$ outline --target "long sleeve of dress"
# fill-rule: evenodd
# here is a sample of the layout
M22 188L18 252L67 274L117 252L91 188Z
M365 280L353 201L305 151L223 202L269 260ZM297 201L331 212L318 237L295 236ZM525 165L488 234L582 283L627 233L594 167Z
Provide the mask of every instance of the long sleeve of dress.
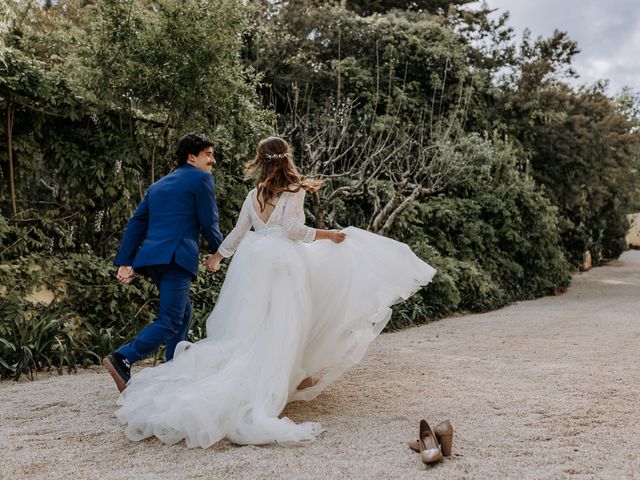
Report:
M293 240L297 240L309 243L315 241L316 230L305 225L304 203L305 191L301 189L300 191L293 194L288 200L283 213L283 218L282 222L288 237Z
M244 202L235 226L233 230L226 237L218 249L218 252L225 258L231 257L235 252L245 235L250 229L252 225L251 217L249 211L251 198L247 197Z

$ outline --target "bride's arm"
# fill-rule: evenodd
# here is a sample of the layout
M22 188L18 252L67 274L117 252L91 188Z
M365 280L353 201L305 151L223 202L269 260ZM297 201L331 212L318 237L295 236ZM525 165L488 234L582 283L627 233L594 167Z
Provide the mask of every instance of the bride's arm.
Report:
M294 193L285 206L285 210L283 216L283 224L287 233L288 238L305 242L310 243L316 240L328 239L338 243L342 242L346 236L344 233L336 230L314 229L305 225L304 203L305 191L301 189L299 192Z
M212 271L217 271L220 267L220 262L225 258L231 257L235 252L247 232L251 227L252 223L249 211L249 203L251 197L247 196L241 210L234 228L219 246L217 251L213 254L208 256L205 263L207 270Z

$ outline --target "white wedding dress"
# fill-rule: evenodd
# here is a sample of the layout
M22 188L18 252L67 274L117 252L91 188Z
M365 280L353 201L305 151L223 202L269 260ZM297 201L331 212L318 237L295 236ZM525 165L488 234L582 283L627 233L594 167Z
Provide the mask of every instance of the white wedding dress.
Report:
M322 431L321 424L313 422L297 423L279 416L289 400L312 400L326 387L362 358L368 346L387 324L391 314L390 305L410 296L433 278L435 270L416 256L407 245L352 227L345 229L346 238L340 245L327 240L314 242L315 230L304 225L304 191L283 193L266 224L253 208L253 189L243 204L236 226L218 249L225 256L235 254L215 306L206 323L207 337L196 343L180 342L172 361L142 371L134 376L119 399L118 418L126 425L126 435L133 441L155 436L169 445L185 439L188 447L207 447L224 438L238 444L290 443L311 440ZM308 389L296 390L301 381L313 375L322 375L319 383Z

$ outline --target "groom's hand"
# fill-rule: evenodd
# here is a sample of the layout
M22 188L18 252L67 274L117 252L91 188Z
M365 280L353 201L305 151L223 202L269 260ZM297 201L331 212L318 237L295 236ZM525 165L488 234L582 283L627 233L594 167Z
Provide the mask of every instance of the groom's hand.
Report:
M132 281L135 276L132 266L119 266L116 277L118 282L122 284L128 284Z

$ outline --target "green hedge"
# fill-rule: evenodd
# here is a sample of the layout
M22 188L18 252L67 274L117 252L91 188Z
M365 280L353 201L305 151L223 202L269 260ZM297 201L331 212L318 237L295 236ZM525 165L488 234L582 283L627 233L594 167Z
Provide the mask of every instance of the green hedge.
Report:
M61 372L64 365L71 370L78 366L100 363L101 358L126 342L137 332L154 319L158 306L157 289L146 277L137 276L132 284L124 286L115 282L115 269L109 261L84 254L71 254L64 258L35 255L24 257L9 265L5 264L0 269L0 284L8 286L0 294L0 364L0 378L18 378L23 374L32 374L39 370L56 368ZM223 277L220 273L214 276L202 272L192 286L191 298L194 306L191 340L196 340L205 335L205 321L215 302ZM34 304L29 301L30 294L45 285L53 294L53 301L48 305ZM163 353L158 351L156 358Z

